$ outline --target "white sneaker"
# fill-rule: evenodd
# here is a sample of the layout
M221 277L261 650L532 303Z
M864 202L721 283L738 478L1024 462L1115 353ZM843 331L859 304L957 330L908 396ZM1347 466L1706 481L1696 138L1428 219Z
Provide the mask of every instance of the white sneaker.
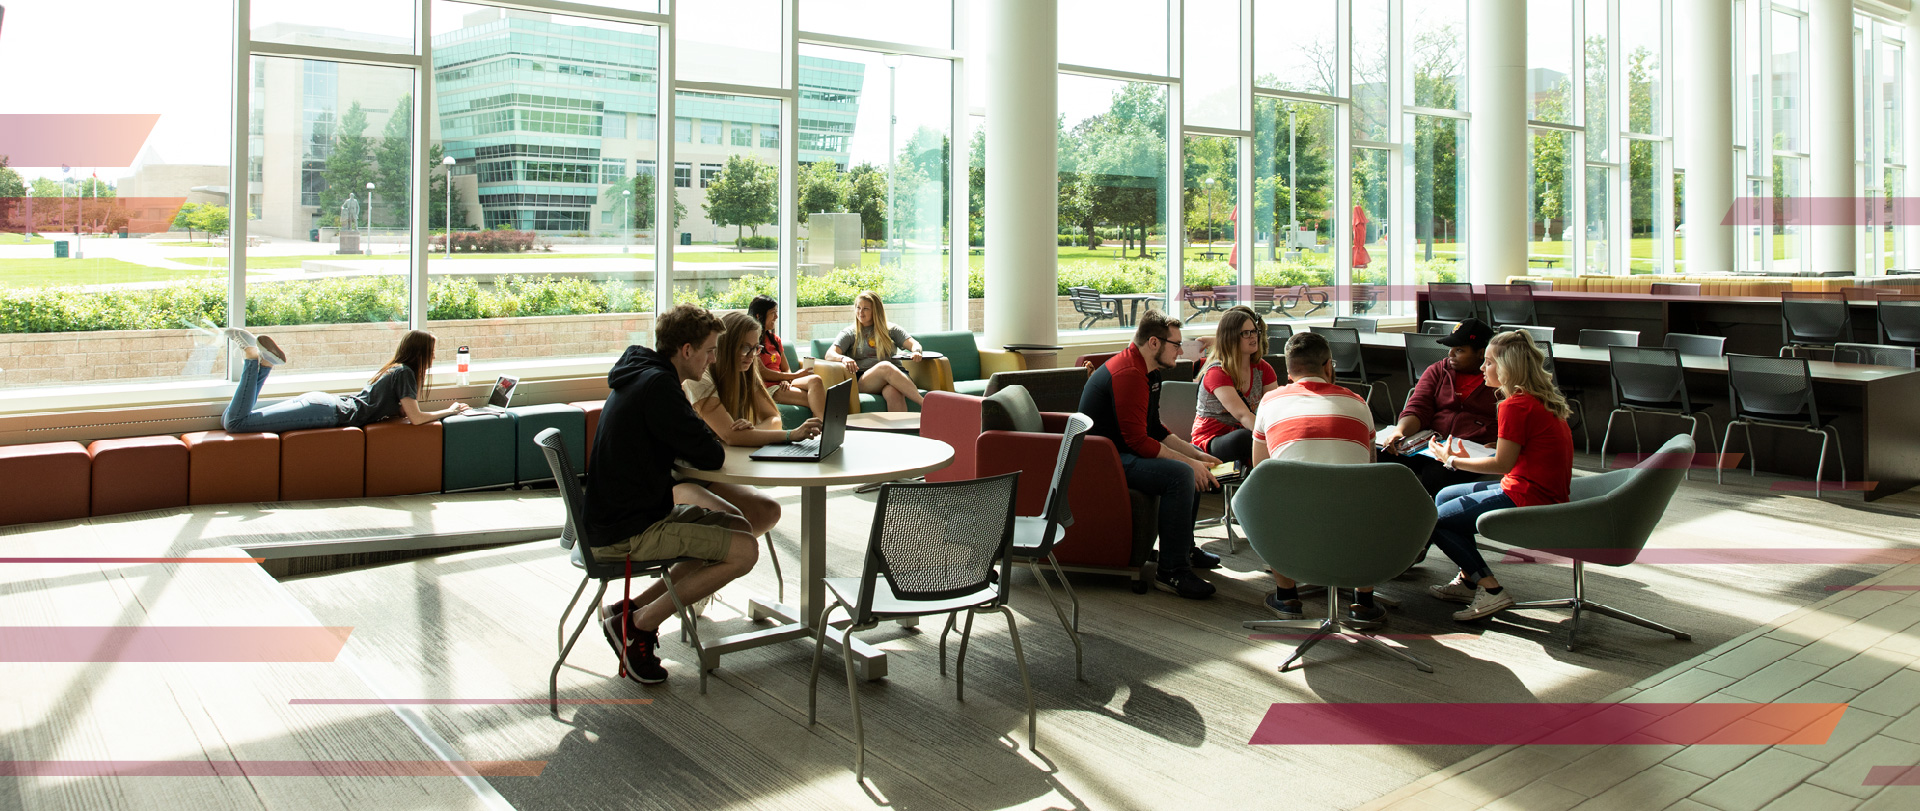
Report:
M1455 578L1449 583L1445 585L1429 586L1429 595L1442 600L1465 604L1471 603L1475 599L1476 589L1475 585L1467 580L1464 575L1456 574Z
M229 340L245 348L257 349L259 345L256 336L244 329L228 327L218 330Z
M1512 606L1515 601L1504 589L1501 594L1495 595L1484 589L1477 589L1471 602L1466 609L1454 613L1453 618L1457 621L1468 621L1478 619L1496 613Z

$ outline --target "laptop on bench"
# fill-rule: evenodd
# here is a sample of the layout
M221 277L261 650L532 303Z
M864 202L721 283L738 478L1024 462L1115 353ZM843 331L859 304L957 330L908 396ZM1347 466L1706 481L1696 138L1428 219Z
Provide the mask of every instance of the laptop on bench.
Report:
M486 405L468 410L469 413L492 414L504 414L517 388L518 378L504 375L497 379L490 392Z
M830 387L826 396L826 412L823 419L822 432L817 438L765 446L750 454L749 458L756 461L818 462L827 458L839 449L843 441L850 404L853 381L847 380Z

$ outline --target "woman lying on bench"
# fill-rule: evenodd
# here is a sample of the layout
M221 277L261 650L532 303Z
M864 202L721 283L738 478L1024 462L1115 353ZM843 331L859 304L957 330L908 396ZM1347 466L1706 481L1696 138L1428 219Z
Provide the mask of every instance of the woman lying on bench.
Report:
M421 411L418 400L427 389L426 373L432 361L436 340L430 332L411 330L402 338L393 358L379 369L361 392L349 396L313 392L261 406L257 400L272 367L285 363L288 355L268 336L256 336L244 329L228 328L222 332L243 350L246 358L239 383L221 420L226 432L278 432L331 427L360 427L404 414L415 425L428 423L467 410L468 406L458 401L439 411Z

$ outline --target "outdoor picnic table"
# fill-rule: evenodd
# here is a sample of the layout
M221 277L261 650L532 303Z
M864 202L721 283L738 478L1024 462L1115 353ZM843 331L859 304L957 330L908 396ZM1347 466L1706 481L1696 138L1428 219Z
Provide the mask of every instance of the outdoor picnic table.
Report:
M1535 264L1537 263L1549 268L1556 267L1558 263L1563 259L1556 257L1529 257L1528 264Z

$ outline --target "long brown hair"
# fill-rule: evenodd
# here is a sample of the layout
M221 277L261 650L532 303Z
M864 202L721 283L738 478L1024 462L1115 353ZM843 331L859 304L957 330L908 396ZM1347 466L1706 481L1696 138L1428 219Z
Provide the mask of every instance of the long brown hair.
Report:
M1489 343L1487 355L1495 364L1500 382L1500 392L1507 397L1518 391L1523 391L1534 397L1550 412L1564 421L1572 415L1569 403L1556 387L1552 378L1545 368L1545 356L1529 333L1522 329L1495 335Z
M856 296L856 305L863 300L869 304L872 315L871 335L875 349L875 357L884 360L892 357L896 350L890 335L891 330L880 295L875 290L864 290ZM858 323L856 314L856 344L861 338L861 328Z
M392 359L378 369L368 382L376 381L394 367L405 367L414 373L416 385L416 400L428 400L428 370L432 363L437 341L433 334L420 330L410 330L401 339Z
M721 316L722 332L717 344L716 359L711 372L722 407L731 416L737 419L752 419L754 388L763 386L759 371L762 366L757 357L743 356L743 350L759 345L762 326L748 314L737 311L730 311Z
M1230 376L1237 392L1245 391L1257 363L1240 350L1239 333L1246 328L1254 329L1260 333L1255 358L1263 358L1268 352L1268 339L1265 333L1264 323L1255 313L1236 307L1225 312L1218 323L1211 354L1210 362L1219 364Z

